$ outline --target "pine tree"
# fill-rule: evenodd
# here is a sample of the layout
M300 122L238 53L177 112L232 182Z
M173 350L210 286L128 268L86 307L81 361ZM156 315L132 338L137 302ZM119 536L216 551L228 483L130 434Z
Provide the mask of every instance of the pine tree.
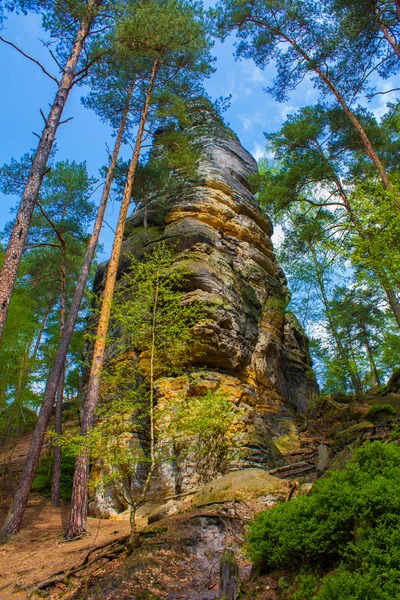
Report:
M364 52L356 56L343 56L344 49L340 41L337 24L329 13L323 11L321 3L310 0L282 1L278 6L274 0L223 0L217 5L217 9L213 12L221 36L225 37L231 30L236 30L241 41L238 47L237 56L253 59L257 66L264 68L274 59L277 69L277 76L273 84L268 90L279 102L286 99L290 91L295 89L308 75L324 97L333 97L344 113L359 137L362 147L377 171L384 187L391 189L392 185L385 165L352 106L362 90L367 84L371 62L375 63L374 54Z
M290 115L279 132L266 135L270 147L279 163L279 167L273 172L267 168L265 174L261 179L260 201L268 207L273 207L277 216L288 212L299 203L307 204L311 207L331 210L336 216L336 221L348 230L347 247L354 267L374 272L385 292L394 315L400 326L400 304L397 296L399 285L396 266L400 257L395 240L398 235L400 223L399 214L394 205L398 189L395 158L398 153L399 142L397 133L392 134L385 125L379 125L373 116L364 111L358 116L381 150L391 168L394 188L387 190L374 178L356 137L352 134L338 109L327 109L320 105L300 109L295 115Z
M99 33L95 33L97 27L101 30L109 25L108 11L111 3L97 0L76 0L66 3L48 0L38 2L34 0L16 0L9 3L10 9L39 12L43 17L43 23L52 38L57 40L57 65L61 60L61 79L51 76L57 86L57 91L48 116L43 116L45 123L38 146L32 158L31 169L22 196L0 273L0 340L6 319L9 303L13 292L22 255L42 182L48 168L48 163L65 106L71 89L85 77L92 63L99 59L101 55L97 47ZM83 49L88 50L82 63Z
M152 0L136 4L132 12L128 13L117 29L117 36L126 52L149 62L149 73L142 90L142 106L134 150L130 164L120 210L112 252L108 265L89 378L81 432L85 435L93 427L94 412L97 404L110 314L126 220L129 207L136 170L139 160L146 124L157 87L167 83L177 89L181 86L186 92L198 90L199 81L209 73L209 48L210 44L205 35L205 27L202 15L192 3L179 0L170 0L161 3L157 0ZM72 538L82 534L86 528L87 510L87 487L89 468L87 455L77 456L75 472L70 520L66 533L67 538Z

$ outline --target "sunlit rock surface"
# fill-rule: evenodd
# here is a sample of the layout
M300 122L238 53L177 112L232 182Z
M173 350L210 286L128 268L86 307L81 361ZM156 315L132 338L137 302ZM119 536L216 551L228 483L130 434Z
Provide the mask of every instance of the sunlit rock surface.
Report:
M129 252L140 258L160 241L175 247L178 262L183 258L190 273L186 286L187 298L203 300L210 308L210 317L198 328L203 350L185 376L163 379L156 386L158 402L167 404L169 398L204 394L208 389L224 393L235 406L240 416L232 434L239 452L234 452L225 470L255 468L270 469L282 462L282 454L298 445L298 415L305 415L317 391L305 336L295 318L285 310L289 297L284 274L276 262L271 241L272 223L256 204L248 178L257 172L257 162L242 146L236 136L223 123L208 103L200 100L193 110L193 122L189 130L191 138L202 148L203 155L197 180L187 182L179 192L168 196L168 190L150 201L147 218L148 227L144 229L144 208L137 210L128 220L120 272L126 268ZM181 461L178 456L173 465L159 473L169 493L180 493L203 483L187 457ZM105 266L97 271L96 286L101 287ZM210 479L217 474L209 473Z

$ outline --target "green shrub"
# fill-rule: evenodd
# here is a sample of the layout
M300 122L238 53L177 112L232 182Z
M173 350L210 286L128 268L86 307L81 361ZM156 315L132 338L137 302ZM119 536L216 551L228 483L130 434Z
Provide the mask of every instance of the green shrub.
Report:
M53 453L49 453L40 460L39 464L32 487L32 490L40 493L45 497L50 497L51 494L53 463ZM63 452L62 456L61 465L60 496L62 500L71 500L73 478L75 461L74 457Z
M393 594L400 581L400 448L395 444L375 442L360 447L343 470L332 471L314 485L311 496L299 496L290 502L278 504L274 509L260 513L250 525L248 535L248 552L253 562L263 570L283 568L296 572L319 573L326 574L336 568L340 568L336 574L323 578L321 590L315 598L340 600L356 598L400 598ZM373 596L377 584L380 596ZM330 587L334 587L334 592L330 593ZM290 595L293 599L301 596Z
M362 573L358 572L352 573L340 568L335 574L326 576L323 580L322 586L319 592L316 596L304 596L304 600L307 598L314 598L314 600L397 600L400 596L399 592L392 585L389 590L380 576L375 573Z
M387 419L393 417L397 416L397 413L394 407L389 404L376 404L370 408L366 414L366 418L374 422Z

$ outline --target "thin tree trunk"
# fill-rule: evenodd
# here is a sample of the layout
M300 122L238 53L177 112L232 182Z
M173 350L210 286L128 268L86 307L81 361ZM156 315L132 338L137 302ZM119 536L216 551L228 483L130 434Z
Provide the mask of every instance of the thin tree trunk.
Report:
M88 0L86 16L82 20L70 54L63 71L63 75L58 87L57 92L44 128L33 160L31 169L14 224L0 273L0 340L4 327L10 302L30 225L42 182L47 170L47 165L68 96L73 85L77 65L86 40L94 20L95 0Z
M400 60L400 48L396 41L393 37L390 31L383 21L381 19L378 13L377 15L379 26L385 38L390 45L397 56Z
M334 181L340 197L347 212L350 220L358 234L363 241L368 241L368 237L355 214L345 191L338 176L330 163L327 159L320 145L317 143L320 156L321 156L332 172ZM372 269L376 275L387 297L388 301L398 325L400 328L400 303L393 288L390 284L384 269L380 266L376 266L376 261L367 248L366 250L372 259L373 267Z
M358 371L357 364L355 357L352 339L351 334L349 327L347 327L346 330L347 331L349 348L351 361L350 362L350 367L352 371L355 384L354 387L355 394L357 399L361 398L363 395L363 388L360 376Z
M372 383L380 386L381 384L380 378L375 361L372 349L369 341L369 337L367 329L363 321L359 319L359 325L362 332L365 348L367 349L367 353L370 365Z
M51 501L53 505L60 506L60 494L61 472L62 449L60 445L54 445L53 462L53 473L52 480ZM62 414L65 374L65 364L60 378L57 392L57 396L55 420L55 433L60 436L62 432ZM63 258L61 266L61 299L60 322L60 340L62 337L65 326L66 308L66 285L65 246L63 247Z
M310 246L311 253L313 260L318 283L330 329L336 344L340 357L343 362L352 383L356 396L359 397L362 393L360 383L355 375L350 363L349 358L338 333L332 316L329 301L326 295L325 287L322 275L320 271L318 261L312 246Z
M397 323L400 328L400 303L392 287L387 287L381 282L384 288L388 298L389 303L393 312Z
M93 426L95 409L97 404L100 387L100 380L104 359L107 333L114 291L126 220L132 193L133 184L140 153L145 124L147 119L154 84L158 69L158 60L154 60L148 88L139 126L134 150L129 169L123 197L111 255L108 266L100 314L98 323L86 396L82 424L82 434L86 435L89 429ZM78 456L75 468L72 498L72 506L69 524L65 534L68 540L81 535L85 532L87 517L87 497L88 457ZM86 486L80 483L86 478Z
M37 424L33 434L28 454L17 490L6 520L0 533L0 543L4 542L9 536L18 533L20 527L39 460L44 437L51 415L60 378L62 374L72 335L75 327L101 230L118 159L130 106L134 85L133 80L129 90L125 110L123 115L107 175L105 184L92 234L88 245L83 264L57 354L52 370L48 379L42 404Z

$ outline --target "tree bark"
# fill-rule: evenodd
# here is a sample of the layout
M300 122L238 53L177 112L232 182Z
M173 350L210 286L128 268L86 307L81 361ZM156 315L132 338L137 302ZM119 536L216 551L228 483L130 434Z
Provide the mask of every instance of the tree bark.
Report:
M144 129L148 114L153 89L158 69L158 60L154 60L144 105L140 121L133 154L130 165L121 206L111 255L108 266L101 307L94 347L82 423L82 434L86 435L94 422L94 414L99 394L101 373L103 365L107 333L111 310L111 306L113 297L127 214L129 207L137 164L139 159ZM65 534L67 539L72 539L83 534L86 528L87 516L87 490L83 491L84 486L80 484L86 476L86 486L88 479L88 465L83 463L82 458L78 456L75 468L72 498L72 506L69 524Z
M310 69L315 72L330 90L355 129L359 135L362 144L366 153L378 171L382 183L385 188L392 188L393 186L389 179L385 169L382 163L364 129L359 121L348 105L345 99L331 80L308 54L289 36L282 31L278 31L274 30L285 42L289 43L304 60L308 64ZM261 23L271 30L271 26L265 22ZM399 208L398 204L395 200L396 207Z
M37 424L33 434L28 454L17 490L11 507L0 534L0 543L4 542L9 536L18 533L20 527L39 460L44 437L52 412L55 397L63 370L71 339L79 313L80 308L101 230L121 145L129 111L134 85L133 79L128 92L128 97L119 130L107 175L105 184L92 234L89 242L76 288L55 361L47 383Z
M53 505L60 506L61 461L62 459L62 450L60 445L54 445L53 462L53 473L52 480L51 501ZM65 246L64 244L63 251L63 257L61 267L61 299L60 322L60 340L62 337L65 325L66 307L66 285ZM56 411L55 418L55 433L60 436L62 432L62 414L65 374L65 365L64 367L59 382L57 393Z
M336 344L340 357L343 362L351 381L357 398L362 395L362 389L361 384L353 369L352 369L350 361L346 351L342 343L334 322L325 289L325 286L316 255L314 250L311 245L310 249L313 260L318 283L330 329Z
M353 208L339 178L331 164L325 155L321 147L317 142L319 154L326 163L332 173L334 182L346 211L348 212L349 218L357 233L363 241L368 241L368 237L367 234L360 224L359 220L354 212ZM372 270L376 275L387 297L389 305L391 308L399 328L400 326L400 303L393 288L390 283L383 267L376 265L376 262L368 249L366 250L371 258L373 265Z
M381 282L384 288L388 298L388 300L397 323L400 328L400 303L393 289L393 288L390 287Z
M372 349L370 344L368 332L364 322L361 320L359 320L359 325L362 332L365 348L366 346L369 361L370 365L372 384L375 384L379 386L381 385L380 377L377 368Z
M0 340L4 328L10 301L13 291L26 240L42 181L46 173L47 165L68 96L73 85L76 70L85 42L95 18L94 14L95 0L88 0L86 16L82 20L70 54L65 66L61 80L35 154L26 186L21 200L0 273Z
M400 60L400 48L396 41L392 35L389 29L386 25L381 19L379 14L377 13L376 13L379 26L385 38L390 45L397 56Z

